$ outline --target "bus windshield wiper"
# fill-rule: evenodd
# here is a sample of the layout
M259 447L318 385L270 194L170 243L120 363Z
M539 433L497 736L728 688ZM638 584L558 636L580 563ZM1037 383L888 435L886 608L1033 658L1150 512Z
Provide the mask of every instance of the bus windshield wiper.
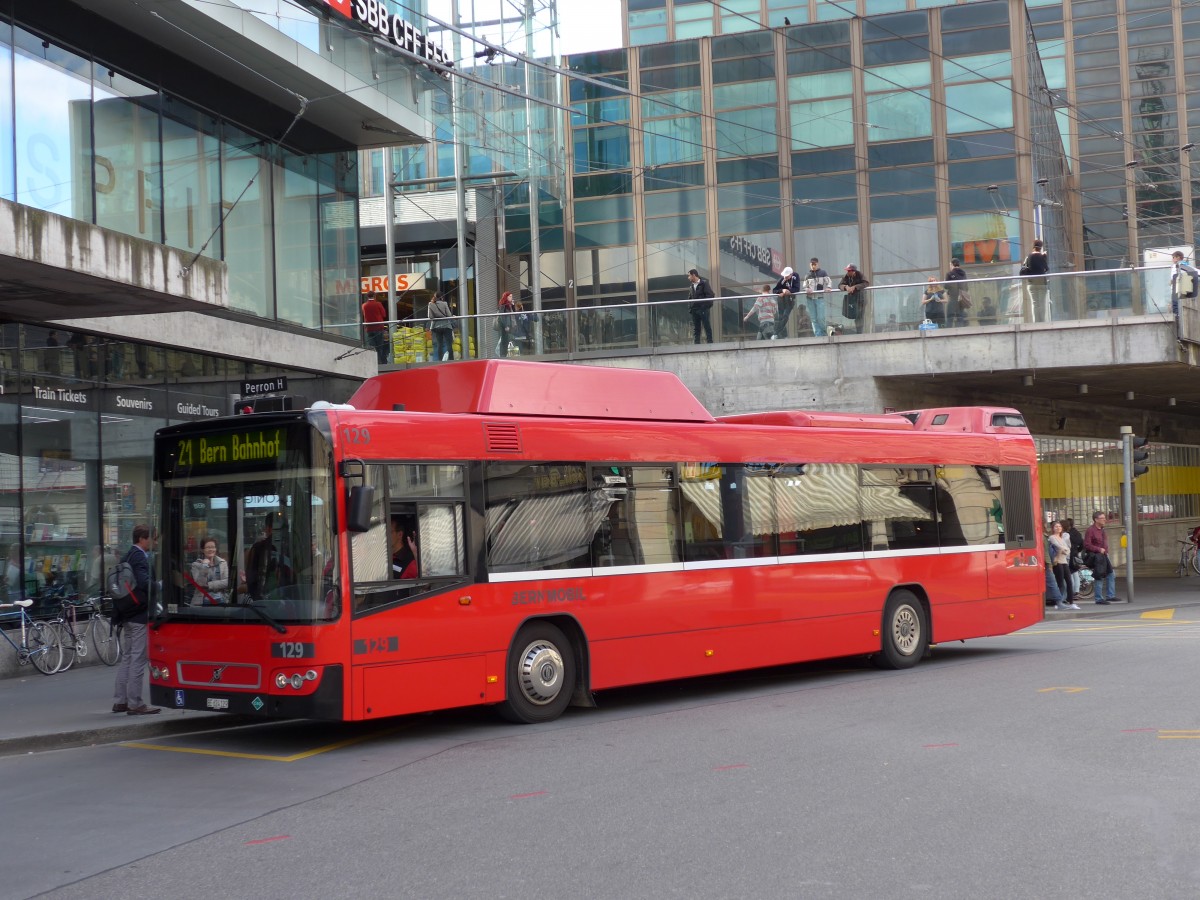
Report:
M272 628L282 634L286 634L288 630L254 602L252 602L239 605L250 609Z

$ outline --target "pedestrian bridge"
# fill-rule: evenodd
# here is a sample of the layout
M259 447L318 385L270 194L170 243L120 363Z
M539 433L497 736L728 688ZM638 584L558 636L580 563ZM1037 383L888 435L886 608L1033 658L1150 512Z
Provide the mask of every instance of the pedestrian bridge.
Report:
M971 303L958 317L945 317L947 327L921 329L924 282L870 287L861 332L842 313L841 292L801 297L777 340L759 340L755 318L745 321L755 296L717 297L710 312L715 343L695 345L687 299L653 304L612 303L502 315L492 310L457 318L456 357L482 358L503 356L668 370L676 373L715 415L785 408L873 412L933 405L987 403L1021 408L1035 433L1108 438L1123 425L1156 428L1161 440L1200 445L1200 311L1195 300L1184 300L1178 325L1171 309L1169 266L1051 275L1044 286L1013 277L959 281ZM391 323L393 367L430 364L425 319Z

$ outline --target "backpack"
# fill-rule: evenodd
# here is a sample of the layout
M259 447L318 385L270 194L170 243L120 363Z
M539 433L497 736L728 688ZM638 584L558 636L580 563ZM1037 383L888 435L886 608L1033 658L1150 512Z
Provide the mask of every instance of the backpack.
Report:
M1196 290L1195 277L1185 269L1181 268L1178 274L1176 287L1178 296L1182 298L1191 298L1195 296Z
M127 556L108 573L105 584L107 593L112 600L114 620L120 621L132 617L145 608L136 594L136 576Z

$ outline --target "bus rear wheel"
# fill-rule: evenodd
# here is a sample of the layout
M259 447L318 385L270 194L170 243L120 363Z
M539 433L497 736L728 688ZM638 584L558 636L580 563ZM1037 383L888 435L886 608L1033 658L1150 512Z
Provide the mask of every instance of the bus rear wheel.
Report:
M550 623L534 622L519 630L511 649L507 666L506 699L498 710L504 718L515 723L532 724L551 721L561 715L570 702L576 678L576 664L571 646L563 632Z
M923 657L929 646L929 627L924 606L914 593L907 590L896 590L891 595L884 607L881 652L871 659L881 668L899 669L912 667Z

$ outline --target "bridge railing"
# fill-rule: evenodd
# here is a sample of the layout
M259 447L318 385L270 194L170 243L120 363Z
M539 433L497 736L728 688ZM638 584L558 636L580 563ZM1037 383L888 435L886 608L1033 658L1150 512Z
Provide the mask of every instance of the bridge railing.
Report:
M837 289L817 295L798 295L785 323L776 326L778 339L797 341L828 341L854 335L896 334L916 339L959 328L1003 329L1084 320L1107 320L1138 316L1158 316L1167 321L1173 320L1169 266L1050 274L1044 278L1007 276L953 282L959 301L946 303L941 317L922 304L928 281L871 285L857 311L846 305L844 293ZM607 303L454 317L453 358L558 357L566 355L631 355L696 343L697 323L684 288L679 299L649 303ZM755 315L748 316L758 295L716 297L699 324L699 343L707 344L706 317L711 328L713 345L737 345L757 341L762 331ZM434 342L428 318L412 318L389 324L390 345L385 365L407 366L434 361ZM1200 310L1192 300L1183 302L1180 339L1191 335L1200 343ZM925 319L937 320L938 329L929 329ZM946 291L946 283L938 279L936 288Z

